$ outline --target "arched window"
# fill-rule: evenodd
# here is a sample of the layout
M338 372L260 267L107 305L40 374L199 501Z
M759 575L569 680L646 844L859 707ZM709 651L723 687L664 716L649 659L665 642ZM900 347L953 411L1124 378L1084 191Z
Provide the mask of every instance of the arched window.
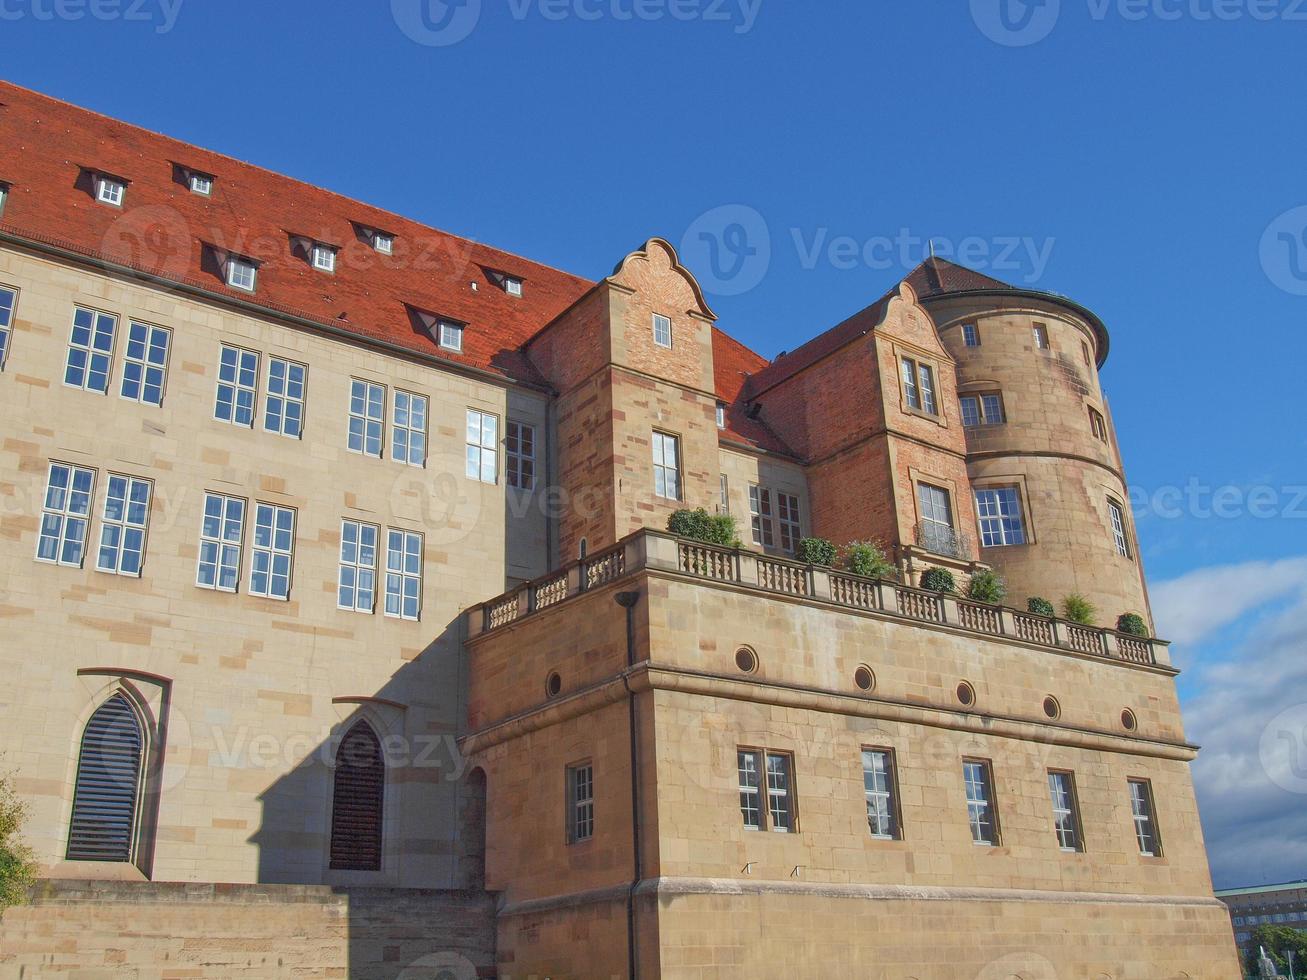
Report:
M358 721L346 734L337 751L334 777L330 865L333 870L378 871L381 867L385 771L380 742L373 728L366 721Z
M142 729L137 713L123 693L115 693L95 712L88 722L82 736L66 856L68 860L114 862L130 862L132 858L144 744Z

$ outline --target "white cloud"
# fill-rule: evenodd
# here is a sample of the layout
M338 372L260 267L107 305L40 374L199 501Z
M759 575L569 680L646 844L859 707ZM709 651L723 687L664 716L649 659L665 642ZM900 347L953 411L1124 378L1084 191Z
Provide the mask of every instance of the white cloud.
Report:
M1198 644L1217 630L1235 621L1247 613L1296 593L1307 593L1307 558L1295 558L1272 562L1255 562L1201 569L1151 587L1151 600L1159 634L1179 644Z

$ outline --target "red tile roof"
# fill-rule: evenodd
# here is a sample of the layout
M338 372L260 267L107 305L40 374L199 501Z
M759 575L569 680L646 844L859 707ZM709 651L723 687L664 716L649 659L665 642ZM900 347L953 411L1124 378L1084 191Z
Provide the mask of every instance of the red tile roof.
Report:
M932 256L913 269L905 279L920 299L956 292L993 289L1010 290L1017 288L1010 284L944 259Z
M740 396L750 377L766 369L768 361L719 330L714 330L713 347L715 386L719 398L727 405L725 437L733 442L740 442L765 451L794 455L793 451L760 419L751 419L747 413L747 407Z

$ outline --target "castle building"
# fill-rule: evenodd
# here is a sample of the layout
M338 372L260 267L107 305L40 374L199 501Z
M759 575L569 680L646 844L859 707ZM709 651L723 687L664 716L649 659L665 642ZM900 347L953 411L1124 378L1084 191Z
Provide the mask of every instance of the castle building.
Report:
M1106 327L1080 304L931 259L861 312L770 362L727 335L671 244L654 237L594 282L7 84L0 85L0 663L7 675L0 736L43 881L0 925L0 973L7 976L813 977L1142 980L1237 977L1231 921L1212 891L1167 643L1116 631L1120 613L1151 617L1112 419L1098 376L1109 350ZM802 539L880 543L889 564L877 578L799 560ZM741 542L721 547L668 533L674 512L699 508L736 517ZM1099 610L1089 625L1027 611L1027 599L1077 593ZM1008 582L1007 606L965 598L971 577L993 568ZM937 568L952 573L958 592L923 590Z

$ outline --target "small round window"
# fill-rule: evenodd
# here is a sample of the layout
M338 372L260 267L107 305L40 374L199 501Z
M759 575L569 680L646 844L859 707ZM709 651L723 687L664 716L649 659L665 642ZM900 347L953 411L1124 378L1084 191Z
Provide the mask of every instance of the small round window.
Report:
M1050 695L1045 698L1043 702L1043 710L1046 717L1052 720L1056 720L1060 717L1061 711L1060 705L1056 698Z
M956 692L956 696L959 702L966 707L970 707L975 704L976 698L974 689L969 682L963 681L957 687Z
M1122 727L1126 730L1132 732L1136 730L1138 726L1137 719L1133 711L1127 708L1122 711L1121 718Z
M562 687L561 675L557 671L553 671L547 676L546 683L546 693L549 698L557 697L561 693Z
M854 681L857 688L864 692L870 692L875 689L876 681L874 673L870 667L864 664L857 667L854 674Z
M736 667L742 672L747 673L752 673L756 671L758 667L758 658L755 652L751 649L747 647L741 647L736 651L735 658Z

